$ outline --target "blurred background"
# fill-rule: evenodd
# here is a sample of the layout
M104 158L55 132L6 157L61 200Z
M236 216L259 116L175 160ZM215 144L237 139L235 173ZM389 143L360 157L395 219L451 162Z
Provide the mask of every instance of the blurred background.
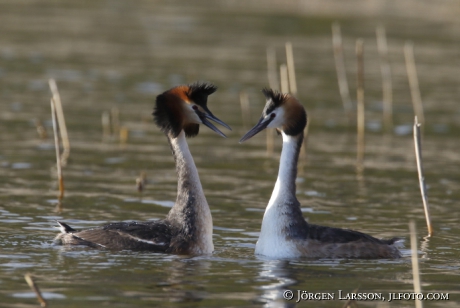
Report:
M367 292L411 292L413 288L409 254L408 221L417 222L422 292L450 292L451 301L426 301L425 307L458 307L460 253L457 243L460 233L458 222L460 143L460 6L457 0L433 1L334 0L314 1L181 1L108 1L0 0L0 293L5 307L36 306L35 294L29 289L22 276L32 273L52 306L75 307L100 304L122 307L159 305L191 307L200 306L287 306L281 292L286 289L314 292L350 292L358 288ZM191 258L129 252L111 252L53 246L55 219L64 220L76 228L92 227L112 221L162 219L175 202L177 178L166 137L153 125L151 115L156 95L172 87L198 80L212 82L220 89L208 99L211 112L234 128L225 140L205 127L189 142L213 216L215 251L214 255ZM265 102L260 90L267 86L280 87L280 66L286 64L286 42L292 45L297 89L296 94L309 114L308 143L300 161L297 191L305 217L312 223L359 230L377 237L405 237L404 258L396 261L336 260L267 260L253 255L263 214L276 178L281 141L275 134L261 134L240 145L237 140L257 122ZM414 113L404 46L412 46L423 111L422 135L424 167L434 229L433 238L423 238L427 234L417 177L412 132ZM67 164L63 169L66 196L58 204L55 154L50 109L49 78L56 80L62 102L71 149ZM356 99L357 79L356 40L363 39L365 126L364 158L357 173ZM348 108L339 90L332 36L333 23L341 30L341 56L349 93ZM385 104L382 88L382 63L390 67L392 104L391 123L384 121ZM375 30L384 28L388 51L385 58L380 55ZM314 303L319 307L341 307L345 302L323 301ZM413 307L414 301L389 303L389 307ZM136 177L145 182L141 193L136 186ZM377 302L365 302L358 305L377 307ZM275 74L268 80L269 67Z

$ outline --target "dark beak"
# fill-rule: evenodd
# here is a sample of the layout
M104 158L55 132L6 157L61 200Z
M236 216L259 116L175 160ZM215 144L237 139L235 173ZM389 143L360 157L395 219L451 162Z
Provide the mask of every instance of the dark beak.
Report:
M212 120L231 130L231 128L225 123L212 114L209 110L206 110L206 112L202 112L198 110L195 110L195 111L201 120L204 125L208 127L212 130L220 135L226 139L226 135L223 133L208 120Z
M212 112L206 107L204 108L206 112L205 111L204 116L208 119L212 120L217 123L221 125L230 130L232 130L231 127L224 122L222 121L212 114Z
M265 129L270 123L273 119L274 118L270 117L267 119L262 117L257 124L242 137L239 142L241 143L249 139L254 136L258 133Z

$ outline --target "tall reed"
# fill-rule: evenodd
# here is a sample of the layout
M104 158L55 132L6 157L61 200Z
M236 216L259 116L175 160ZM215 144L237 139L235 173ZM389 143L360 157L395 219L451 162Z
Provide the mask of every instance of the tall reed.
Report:
M51 102L51 108L52 122L54 135L55 147L56 156L57 170L58 183L59 187L59 191L58 200L62 200L64 196L64 182L62 172L62 162L63 162L60 155L59 138L57 130L56 112L55 105L56 105L54 100L52 97Z
M68 158L70 154L70 143L67 131L66 123L62 106L60 95L58 90L57 85L54 79L49 79L49 83L50 89L52 93L52 97L55 104L56 113L59 125L59 130L61 134L61 137L63 145L63 152L61 158L62 166L66 166Z
M423 164L421 150L422 145L421 144L421 135L420 128L421 124L417 122L418 120L416 115L413 129L414 137L415 152L416 156L416 161L418 173L419 183L425 215L428 231L428 235L432 237L433 231L433 226L432 226L426 189L425 180L423 173Z
M423 125L425 122L424 117L424 113L421 96L418 78L416 68L414 56L414 47L412 42L406 42L404 49L406 68L407 73L409 82L413 107L415 115L418 117L419 122Z
M358 39L356 42L357 71L357 164L358 168L363 168L365 145L365 114L364 91L364 49L363 44L364 44L362 39Z
M411 262L412 266L413 278L414 292L417 293L421 293L420 272L419 273L418 253L417 242L416 227L414 221L410 221L409 225L410 233L411 255ZM423 304L421 300L416 299L415 304L416 308L422 308Z

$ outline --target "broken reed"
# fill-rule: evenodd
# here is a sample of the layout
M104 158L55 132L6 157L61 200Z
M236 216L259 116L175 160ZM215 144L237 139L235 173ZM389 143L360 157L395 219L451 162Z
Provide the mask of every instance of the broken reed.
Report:
M410 221L409 224L410 235L411 253L411 258L413 277L414 292L417 293L421 293L421 287L419 267L418 260L418 253L417 242L416 227L414 221ZM423 308L422 301L417 299L416 298L415 303L416 308Z
M129 135L129 129L125 126L123 126L119 128L119 140L121 148L125 148L128 141Z
M428 201L427 197L425 181L424 180L423 169L421 149L421 135L420 128L421 124L417 122L418 120L416 115L413 129L416 159L417 168L418 172L419 182L426 220L428 231L428 235L432 237L433 231L433 227L432 227Z
M357 166L360 170L363 166L364 157L365 141L365 116L364 93L364 76L363 45L363 40L359 38L356 42L357 71Z
M37 285L30 274L25 274L24 278L29 286L36 295L41 307L47 307L47 303L45 299L43 297Z
M419 85L416 68L414 57L414 48L412 42L406 42L404 48L404 52L406 65L406 69L408 77L413 107L416 116L417 116L420 123L423 124L425 123L424 118L424 114Z
M297 84L296 79L294 59L293 50L291 42L286 42L285 46L286 52L286 57L288 74L288 85L289 91L292 95L297 96ZM304 130L304 133L303 146L301 149L301 156L305 156L306 152L308 132L310 121L307 121L307 124Z
M62 160L60 154L59 142L59 138L57 130L57 124L56 117L55 102L53 98L51 100L51 106L52 124L53 128L55 145L57 169L57 174L59 186L59 192L58 199L61 200L64 196L64 183L62 173Z
M289 91L288 69L286 64L282 64L281 66L280 64L280 78L281 90L279 90L283 93L288 93ZM273 156L274 152L274 135L275 133L273 129L267 129L266 132L266 136L267 156Z
M393 106L392 108L393 102L392 88L391 69L389 64L388 55L388 49L385 30L384 26L378 26L376 30L377 43L380 60L381 73L382 77L383 106L383 117L384 129L386 132L390 132L392 128L393 124Z
M139 193L142 193L147 183L147 179L146 172L143 171L139 174L141 175L137 178L136 179L136 186Z
M110 120L110 113L106 111L105 110L102 114L101 118L103 134L102 138L104 142L109 140L111 135Z
M293 96L297 95L297 87L295 71L294 59L292 46L291 42L286 42L285 46L286 50L286 57L287 63L288 77L289 91Z
M65 119L61 101L59 92L56 83L54 79L49 79L49 84L52 95L53 100L54 100L57 118L59 125L59 130L61 134L61 138L63 145L63 151L61 159L62 166L66 166L68 158L70 154L70 144L67 131Z
M352 105L348 85L344 61L343 48L340 26L337 22L332 25L332 40L334 55L335 64L337 75L339 90L341 97L343 105L344 110L348 117L350 123L353 117L352 112Z

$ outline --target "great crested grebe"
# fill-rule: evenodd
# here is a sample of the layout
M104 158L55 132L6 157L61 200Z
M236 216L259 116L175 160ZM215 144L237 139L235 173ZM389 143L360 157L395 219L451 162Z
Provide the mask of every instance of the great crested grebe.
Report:
M266 104L259 122L241 138L240 142L247 140L266 128L276 128L282 135L283 143L278 176L274 189L264 214L260 235L256 245L255 253L274 258L308 257L313 258L398 258L402 255L393 244L397 239L382 240L363 233L351 230L321 226L310 224L303 218L299 202L296 197L296 182L298 157L304 136L303 132L307 122L307 116L304 108L295 97L289 94L284 94L265 88L263 92L266 98Z
M55 243L67 245L83 245L114 250L137 250L181 254L207 254L212 253L214 249L212 237L213 231L212 216L201 185L197 169L187 144L186 137L192 137L197 135L199 131L199 124L203 124L225 138L225 135L208 120L212 120L231 130L231 128L212 114L207 105L207 97L218 89L213 85L208 83L195 83L190 85L177 86L157 96L153 114L155 123L165 134L169 142L176 165L176 169L178 177L178 189L176 202L164 220L141 222L121 222L113 223L100 227L80 231L76 231L65 223L59 222L61 233L55 239Z

